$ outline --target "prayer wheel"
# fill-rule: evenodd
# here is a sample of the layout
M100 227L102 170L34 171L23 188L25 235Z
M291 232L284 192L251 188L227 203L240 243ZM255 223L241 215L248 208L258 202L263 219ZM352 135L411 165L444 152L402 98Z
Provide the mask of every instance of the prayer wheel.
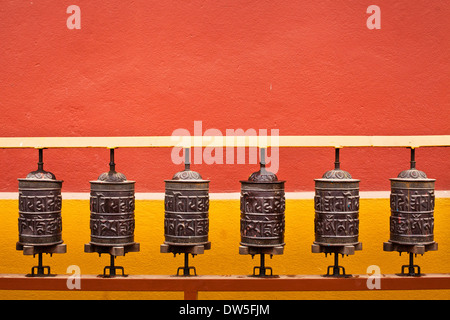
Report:
M428 178L425 172L415 169L415 160L412 160L410 169L400 172L397 178L390 178L391 183L390 206L391 210L390 223L390 242L402 245L428 245L434 243L434 232L435 179Z
M265 163L260 163L260 170L250 175L249 179L240 181L241 185L240 207L241 213L240 225L241 237L241 245L249 247L275 247L284 246L285 220L285 194L284 187L285 181L279 181L276 175L270 172L265 169Z
M115 171L115 166L113 158L108 172L103 173L94 181L90 181L91 188L90 197L90 216L91 244L99 246L125 246L134 244L135 216L134 218L135 200L134 191L135 181L127 180L124 174Z
M191 246L204 245L208 243L209 223L209 180L203 180L199 173L190 170L190 164L186 162L185 170L179 172L174 175L171 180L165 180L165 205L164 232L165 239L164 244L174 246Z
M110 254L110 265L105 267L103 273L102 277L126 276L123 267L114 265L116 256L123 256L129 252L140 252L140 244L134 241L135 221L135 181L129 181L123 173L116 172L114 160L114 149L110 149L110 156L109 171L101 174L96 181L90 181L91 188L90 197L90 226L91 234L89 243L85 245L85 252L89 253L96 252L101 256L102 253ZM121 270L122 274L117 274L117 270Z
M434 241L434 231L435 179L428 178L425 172L416 169L415 153L415 149L411 147L411 155L410 168L399 173L397 177L390 179L391 183L390 206L391 211L390 220L390 237L389 241L383 243L383 250L409 253L409 265L403 265L401 275L412 276L421 276L420 266L414 264L414 255L423 254L428 251L436 251L438 248L438 243Z
M325 246L345 246L358 244L359 228L359 180L355 179L347 172L341 169L338 155L339 149L336 149L336 160L334 169L324 173L321 179L315 179L315 195L314 199L315 207L315 218L314 222L315 238L314 244Z
M239 250L239 253L243 255L260 255L260 265L253 268L253 276L260 277L270 277L274 275L271 267L266 266L265 259L265 255L273 256L283 254L285 244L284 240L285 228L285 191L284 187L285 181L280 181L275 174L266 170L265 165L265 160L266 148L260 148L260 170L251 174L248 180L244 180L240 181L241 185L240 208L240 234L241 238Z
M350 277L345 272L345 268L339 265L339 254L343 255L353 255L356 250L362 250L362 244L359 240L359 180L354 178L346 171L340 169L339 152L340 148L335 148L335 168L324 173L321 179L315 179L315 195L314 199L315 213L314 226L315 240L312 246L312 252L317 253L334 254L334 265L328 267L326 276L337 277Z
M17 244L20 246L48 246L57 245L62 243L62 227L61 208L62 204L61 191L63 180L56 180L54 173L43 170L42 149L39 149L39 156L38 169L29 173L25 179L18 179L19 183L19 217L18 221L19 227L19 240Z

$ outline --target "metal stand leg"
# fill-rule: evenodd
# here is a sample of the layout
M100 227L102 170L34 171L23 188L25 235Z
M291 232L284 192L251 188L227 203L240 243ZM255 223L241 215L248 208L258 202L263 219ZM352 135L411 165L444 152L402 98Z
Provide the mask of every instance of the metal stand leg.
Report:
M420 266L416 265L414 265L413 257L413 253L409 253L409 265L402 265L402 269L401 275L404 276L419 276L421 275ZM403 270L408 269L408 273L403 272L405 271ZM415 268L417 268L417 272L416 274Z
M191 266L189 266L189 253L183 253L185 254L184 261L184 267L179 267L177 270L177 276L180 276L179 271L182 270L183 272L183 276L191 276L190 271L191 270L195 271L194 272L194 276L197 276L195 267ZM194 253L193 256L194 258Z
M124 270L125 269L121 266L115 266L114 262L115 256L111 254L110 255L110 266L105 266L103 273L103 277L107 278L110 277L121 276L125 277L128 275L125 275ZM121 270L122 272L122 274L121 275L117 275L116 270ZM109 270L109 274L107 274L106 270Z
M44 277L51 276L50 271L50 266L43 266L42 263L43 265L42 253L38 253L38 266L33 266L31 270L31 274L29 274L26 276L33 277ZM47 273L44 271L47 270Z
M345 272L345 268L341 266L339 266L338 255L338 253L333 253L335 254L334 259L334 265L332 266L328 266L327 270L327 274L323 276L330 277L348 277L351 275L347 275ZM332 270L332 274L331 275L330 270ZM340 272L342 269L342 273Z
M273 276L273 271L271 267L266 267L265 264L265 254L260 253L260 266L255 266L253 269L253 276L257 277L272 276ZM267 275L266 271L269 270L270 270L270 275ZM254 271L259 270L259 274L254 273L256 272Z

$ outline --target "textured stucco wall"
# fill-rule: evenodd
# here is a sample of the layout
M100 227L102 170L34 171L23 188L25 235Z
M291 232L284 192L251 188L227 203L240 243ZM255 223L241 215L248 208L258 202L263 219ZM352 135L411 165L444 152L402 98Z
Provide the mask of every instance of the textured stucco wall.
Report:
M178 127L194 133L194 121L202 121L202 132L215 128L225 136L227 129L278 129L280 135L427 135L450 134L450 3L446 1L403 0L370 2L345 0L323 1L111 1L103 2L83 0L71 1L40 0L36 1L3 1L0 5L0 136L115 136L170 135ZM199 272L205 274L247 274L256 261L238 255L239 229L239 203L235 200L211 201L211 251L194 259ZM320 274L331 261L309 251L313 236L313 207L312 200L288 200L286 218L287 253L270 261L277 273L284 274ZM389 203L387 199L366 199L361 202L361 236L363 251L342 261L351 273L365 273L368 265L379 264L383 273L396 273L407 257L382 251L382 242L388 239ZM163 241L163 209L161 201L138 201L136 208L136 239L142 244L142 252L129 254L122 260L128 272L166 274L173 272L182 261L159 253L159 246ZM409 150L401 148L348 148L341 151L342 167L360 180L361 191L389 191L389 179L408 167ZM51 149L44 152L45 167L64 181L63 192L88 192L90 180L107 170L108 151L99 149ZM68 246L68 254L52 256L51 265L57 273L65 273L67 265L79 263L84 273L98 273L107 258L83 253L83 245L89 241L89 207L87 201L63 200L63 237ZM116 151L117 169L136 182L137 192L164 192L164 181L182 168L171 161L171 149L120 149ZM279 177L286 181L287 192L313 191L314 181L333 166L333 150L325 148L286 148L279 151ZM14 250L17 239L17 200L0 200L4 234L0 238L0 273L27 273L34 260ZM448 199L437 199L435 234L440 249L417 259L425 272L449 272L450 223L447 217L450 206ZM239 182L258 168L246 160L246 164L195 164L192 168L211 181L211 192L239 192ZM1 150L0 155L0 192L17 192L17 180L36 168L37 150ZM436 190L450 190L449 148L418 148L417 167L436 180ZM419 298L448 297L448 291L416 292L294 294L292 297L402 298L406 296ZM81 30L69 30L66 25L68 5L77 4L81 10ZM381 7L381 30L368 30L366 8L372 4ZM55 292L1 292L3 298L37 297L62 298ZM120 293L70 293L75 297L128 297ZM154 294L135 293L135 297L177 298L180 294ZM199 297L254 297L227 293ZM275 297L291 297L277 293Z
M175 129L184 128L193 134L195 121L202 121L202 130L217 128L224 136L227 129L279 129L279 135L414 135L450 133L450 98L448 89L450 76L449 1L379 1L372 3L361 1L291 1L282 3L271 1L110 1L106 2L41 0L3 2L0 7L0 109L2 113L0 136L104 136L171 135ZM351 149L342 151L343 167L361 180L361 190L388 190L387 179L398 174L408 163L408 150L383 149ZM59 178L65 180L64 191L88 191L88 182L105 170L108 160L107 150L48 150L44 161ZM137 190L143 192L162 192L162 180L171 177L178 168L170 161L170 150L118 150L117 167L137 182ZM333 150L307 149L281 149L279 175L287 180L287 191L313 190L313 181L332 165ZM17 188L17 180L35 167L36 155L32 150L0 150L0 162L9 164L1 169L0 191L11 191ZM203 165L195 166L211 183L212 192L237 191L237 181L253 173L254 165ZM426 170L430 177L437 178L437 189L450 190L449 148L417 150L418 166ZM365 12L370 4L377 4L381 10L381 30L369 30L365 24L370 15ZM81 11L81 29L68 30L66 7L77 4Z

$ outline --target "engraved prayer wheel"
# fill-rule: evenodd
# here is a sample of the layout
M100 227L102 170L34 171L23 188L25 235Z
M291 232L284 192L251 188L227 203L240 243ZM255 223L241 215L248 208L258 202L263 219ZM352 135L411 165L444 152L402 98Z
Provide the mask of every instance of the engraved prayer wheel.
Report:
M264 160L260 162L260 170L250 175L249 179L240 181L241 185L240 207L241 213L240 226L241 240L240 245L250 247L277 247L284 246L285 218L285 194L284 187L285 181L279 181L276 175L266 170Z
M434 214L435 196L434 192L435 186L435 179L427 178L425 172L415 169L414 149L411 149L411 168L400 172L397 178L390 178L391 183L390 206L391 210L390 223L390 238L389 242L400 245L427 245L434 244Z
M179 172L174 175L171 180L165 180L165 204L164 233L165 239L164 244L174 246L191 246L204 245L208 244L209 222L209 180L203 180L199 173L190 170L190 163L185 163L185 170Z
M90 221L91 239L90 244L97 246L127 246L135 244L134 240L135 220L134 212L135 208L135 181L127 180L124 174L115 171L114 156L114 149L111 149L111 154L110 171L103 173L94 181L90 181L91 188L90 197Z
M62 223L61 212L62 200L61 196L62 180L57 180L53 173L43 170L42 149L39 149L39 155L38 170L29 173L25 179L18 179L19 183L19 217L18 221L19 229L19 235L18 248L23 248L23 246L50 246L57 245L62 243Z
M349 173L340 169L339 154L339 149L336 147L336 152L335 169L326 172L321 179L315 179L315 196L314 200L315 208L315 218L314 223L315 239L314 244L321 246L340 246L359 245L358 239L359 233L359 180L353 179Z

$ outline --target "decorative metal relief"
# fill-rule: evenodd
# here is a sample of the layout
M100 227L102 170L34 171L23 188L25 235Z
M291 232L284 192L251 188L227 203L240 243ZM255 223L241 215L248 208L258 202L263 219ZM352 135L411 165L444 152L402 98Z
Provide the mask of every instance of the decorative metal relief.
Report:
M201 175L197 172L190 170L190 165L186 162L184 170L176 173L171 180L166 180L165 197L164 205L165 209L164 228L165 244L176 246L191 246L200 245L208 243L209 225L209 181L202 179Z
M52 245L62 243L62 227L61 208L62 204L61 189L62 181L54 180L34 180L28 179L19 179L19 216L18 220L19 242L22 245Z
M285 202L284 191L265 192L249 191L241 191L241 232L242 242L251 245L280 245L284 244L285 216Z
M357 237L359 233L359 221L358 217L359 205L359 199L358 190L335 191L317 190L314 200L315 200L315 233L320 237Z
M172 212L180 212L184 213L189 212L208 212L209 208L209 194L202 194L198 195L192 194L187 194L185 190L185 192L170 190L168 190L165 195L165 210Z
M434 218L433 214L434 210L435 200L434 188L427 187L428 182L423 182L423 188L412 189L407 186L406 182L404 188L398 188L400 182L396 181L394 185L398 186L391 189L390 202L391 211L390 222L390 231L391 235L390 240L401 244L420 244L433 242L434 222Z
M179 191L167 190L165 197L165 218L164 225L165 235L171 237L193 237L193 239L197 237L207 236L209 231L209 220L208 216L209 206L209 195L206 193L198 195L196 194L189 194L185 191L183 192Z
M91 182L92 186L91 192L90 203L91 214L90 217L91 242L100 245L125 245L134 243L135 218L134 213L135 206L134 185L129 183L119 182L107 185L102 185L101 183ZM119 190L103 191L97 191L94 189L101 188L105 189L112 184L115 189L122 187L123 191Z

